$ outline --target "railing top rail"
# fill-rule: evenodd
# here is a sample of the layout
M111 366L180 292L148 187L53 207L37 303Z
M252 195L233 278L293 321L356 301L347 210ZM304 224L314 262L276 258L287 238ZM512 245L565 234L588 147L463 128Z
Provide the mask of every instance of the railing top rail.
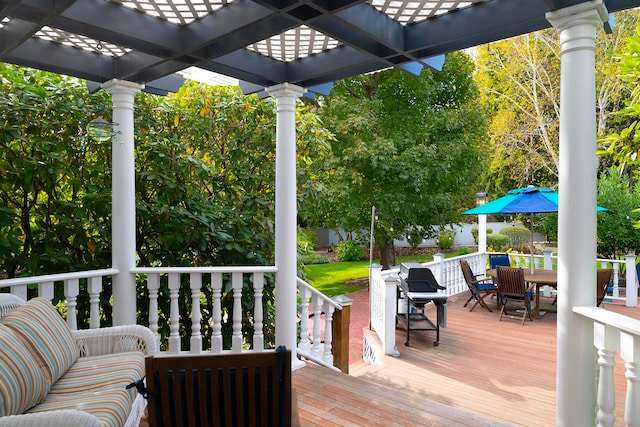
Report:
M26 285L38 283L60 281L102 276L108 276L118 274L118 269L109 268L108 269L92 270L77 272L62 273L46 275L15 278L0 280L0 288L5 287L21 285Z
M640 335L640 321L636 319L617 313L594 306L579 306L573 308L573 312L581 315L603 324L609 325L626 332L635 335Z
M342 305L317 290L311 285L309 283L298 277L297 280L298 285L299 285L309 290L313 295L322 297L324 299L331 305L335 308L341 310L342 310Z
M156 273L154 274L173 273L254 273L277 273L277 267L273 266L202 266L200 267L138 267L131 269L131 273L141 274Z
M605 258L596 258L596 261L599 262L606 262L614 264L615 263L622 264L626 263L626 260L607 259Z

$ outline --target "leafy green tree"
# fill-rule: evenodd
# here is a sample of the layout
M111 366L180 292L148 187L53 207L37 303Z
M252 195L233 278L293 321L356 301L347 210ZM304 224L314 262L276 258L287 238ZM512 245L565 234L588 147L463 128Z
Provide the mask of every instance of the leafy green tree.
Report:
M637 253L640 248L640 229L633 226L640 221L640 213L637 209L640 204L640 182L630 186L629 180L622 176L616 168L612 167L598 179L598 204L610 210L598 214L597 232L598 239L597 244L598 253L604 258L615 259L619 256L630 252Z
M484 114L478 103L478 90L472 78L473 64L464 53L448 54L441 73L425 69L418 78L396 70L354 77L336 83L331 95L321 100L323 121L336 137L331 144L331 154L324 162L316 162L312 172L317 190L309 197L301 210L302 217L311 224L349 231L369 229L372 205L376 207L378 219L375 228L375 242L381 253L381 263L385 269L395 262L393 240L416 232L418 226L426 236L434 236L437 230L432 227L459 220L459 206L470 203L482 165L479 148L486 138Z
M637 166L640 162L638 155L640 148L640 136L637 130L640 113L640 89L637 84L640 79L640 26L638 26L635 35L630 35L625 39L625 43L616 54L617 75L620 80L629 84L634 90L626 97L624 106L621 106L616 115L620 119L619 126L607 135L600 138L601 149L598 153L602 156L612 156L614 164L618 166L621 172L630 175L634 181L638 179Z
M479 47L475 52L479 71L475 76L483 96L483 100L492 116L490 124L491 143L487 147L487 153L491 160L485 179L487 190L492 194L502 195L510 189L532 185L555 187L557 183L559 161L558 144L560 72L559 39L556 30L548 29ZM620 125L620 117L612 114L620 107L631 88L615 76L614 55L624 39L639 22L640 13L634 9L617 13L614 34L599 33L596 39L596 76L597 132L602 135ZM601 160L601 170L605 170L612 161L604 156Z
M83 82L50 73L0 64L2 126L0 130L0 262L3 273L9 278L41 272L54 273L103 267L110 263L108 224L110 213L110 172L103 160L109 158L108 146L94 144L83 137L85 124L92 118L91 114L104 104L107 98L104 93L89 96Z
M238 89L212 87L190 82L175 95L160 97L141 93L136 96L135 135L138 266L269 265L273 263L273 220L275 168L275 101L242 96ZM0 135L0 258L3 275L14 277L108 267L111 263L111 142L98 143L85 137L85 127L100 108L108 120L111 100L104 90L89 96L83 81L44 72L0 64L2 125ZM298 159L301 176L328 147L323 138L331 138L310 109L300 102L298 114ZM269 280L265 290L265 335L273 337L273 281ZM147 318L147 296L144 284L140 282L138 291L139 320L143 325ZM250 344L253 301L247 297L243 302L243 322ZM103 324L110 324L110 280L104 279ZM181 314L186 335L190 330L190 298L182 298ZM79 299L79 323L88 320L88 301ZM230 283L225 283L223 309L231 313ZM210 284L204 283L204 299L211 300ZM160 299L168 314L168 295L162 292ZM202 332L210 333L205 321ZM168 331L168 322L164 322L163 330ZM251 285L247 278L247 296ZM202 304L207 311L211 304Z

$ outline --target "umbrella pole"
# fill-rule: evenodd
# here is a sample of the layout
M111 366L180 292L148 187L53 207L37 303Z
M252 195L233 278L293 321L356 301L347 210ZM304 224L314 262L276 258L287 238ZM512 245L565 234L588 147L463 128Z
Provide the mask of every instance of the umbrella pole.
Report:
M535 214L531 213L530 237L530 250L531 254L530 267L531 273L533 276L534 270L534 242L533 244L534 236L534 225L533 221L534 219L534 215Z

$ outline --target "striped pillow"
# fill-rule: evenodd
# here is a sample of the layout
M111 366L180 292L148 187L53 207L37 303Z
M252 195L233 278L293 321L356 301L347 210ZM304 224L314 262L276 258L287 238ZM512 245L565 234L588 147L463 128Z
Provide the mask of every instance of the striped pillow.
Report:
M0 323L11 328L36 348L46 363L50 371L50 375L53 382L57 381L80 356L70 329L52 304L44 298L33 298L1 319Z
M0 376L0 417L19 414L42 401L50 390L51 380L48 368L35 349L23 340L10 328L0 325Z

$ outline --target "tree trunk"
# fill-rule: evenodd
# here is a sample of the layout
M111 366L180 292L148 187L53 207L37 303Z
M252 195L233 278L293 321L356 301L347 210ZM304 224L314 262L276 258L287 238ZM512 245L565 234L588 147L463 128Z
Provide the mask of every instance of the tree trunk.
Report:
M393 241L388 241L382 246L378 247L380 254L380 263L382 267L382 270L387 270L391 268L391 266L395 265L395 251Z

